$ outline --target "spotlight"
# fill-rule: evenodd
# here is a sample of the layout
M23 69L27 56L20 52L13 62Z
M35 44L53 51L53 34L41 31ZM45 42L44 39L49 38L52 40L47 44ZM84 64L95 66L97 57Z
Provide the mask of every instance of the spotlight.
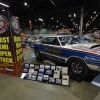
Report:
M96 11L94 11L94 14L96 14Z
M4 9L1 11L6 11Z
M25 1L24 5L27 6L27 3Z
M71 15L68 16L71 17Z
M43 21L43 19L39 18L40 21Z
M74 17L76 17L76 14L74 12Z

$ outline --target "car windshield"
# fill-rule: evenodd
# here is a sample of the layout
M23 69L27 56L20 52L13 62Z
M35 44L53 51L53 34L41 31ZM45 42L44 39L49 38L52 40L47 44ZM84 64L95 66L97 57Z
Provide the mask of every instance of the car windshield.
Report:
M76 44L81 42L77 41L79 40L73 36L67 36L65 37L59 37L59 39L62 45L65 46L67 44Z

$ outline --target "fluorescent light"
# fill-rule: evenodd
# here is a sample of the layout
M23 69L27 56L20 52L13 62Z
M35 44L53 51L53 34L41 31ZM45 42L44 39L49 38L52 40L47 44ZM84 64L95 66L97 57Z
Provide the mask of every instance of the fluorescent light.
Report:
M0 5L2 5L6 7L8 7L10 6L0 2Z
M24 5L27 6L27 3L25 1Z
M39 18L40 21L43 21L43 19Z
M4 9L1 11L6 11Z

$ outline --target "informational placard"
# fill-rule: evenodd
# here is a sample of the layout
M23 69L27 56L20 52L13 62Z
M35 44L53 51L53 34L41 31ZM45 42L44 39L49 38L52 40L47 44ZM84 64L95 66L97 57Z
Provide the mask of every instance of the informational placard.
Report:
M62 68L66 68L67 67L52 65L43 65L39 64L41 65L33 64L25 64L22 72L21 79L23 79L35 81L44 82L54 84L62 85L69 86L69 77L68 72L67 72L63 74L62 72Z
M2 73L14 76L18 76L22 70L23 66L23 60L24 62L23 55L21 40L20 27L18 19L11 14L12 13L6 12L4 12L0 14L0 73Z

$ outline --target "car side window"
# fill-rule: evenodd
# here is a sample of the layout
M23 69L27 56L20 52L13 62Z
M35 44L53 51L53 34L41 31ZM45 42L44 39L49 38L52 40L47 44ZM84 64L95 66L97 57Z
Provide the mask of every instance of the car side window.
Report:
M49 38L45 38L42 42L44 44L51 44L52 45L55 38L56 37L47 37Z
M56 45L60 45L57 38L55 37L47 37L49 38L45 38L41 43L46 44Z

